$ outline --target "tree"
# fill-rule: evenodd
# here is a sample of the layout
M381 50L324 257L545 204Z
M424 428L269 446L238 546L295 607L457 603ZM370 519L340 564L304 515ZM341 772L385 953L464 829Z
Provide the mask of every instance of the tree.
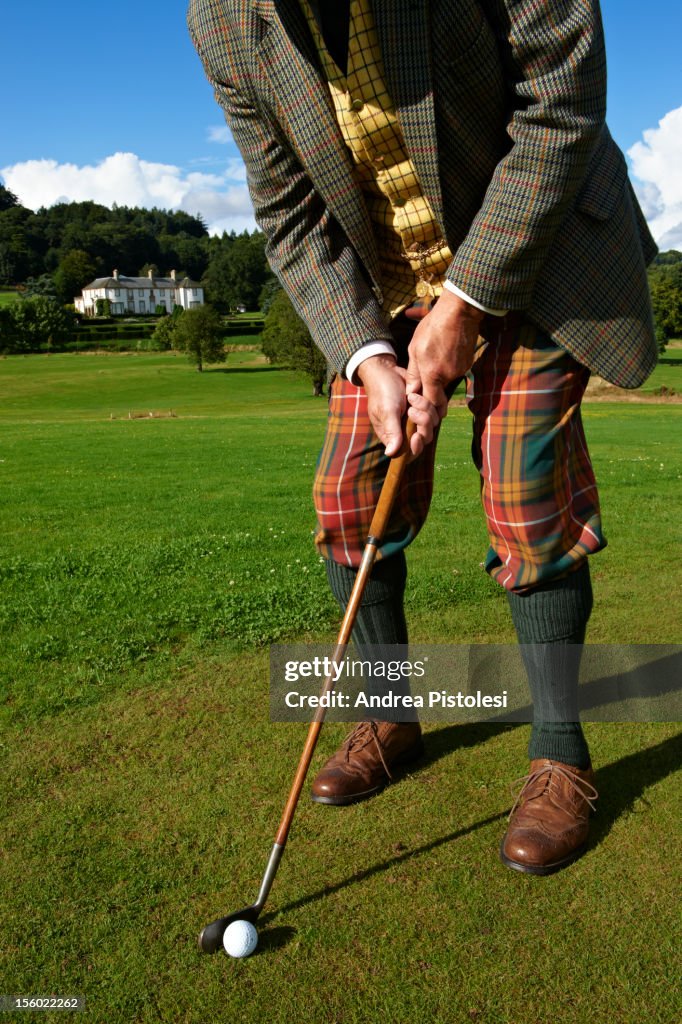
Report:
M161 276L160 274L158 265L154 263L145 263L139 270L136 276L143 277L149 277L149 271L151 270L153 277L157 277Z
M312 379L314 396L322 396L327 373L327 365L324 357L315 345L307 328L296 312L286 293L281 289L272 300L261 337L263 351L270 362L281 364L283 367L304 372Z
M4 211L13 207L17 207L21 205L16 195L4 186L5 185L0 184L0 212Z
M259 309L264 318L268 313L275 297L281 289L278 279L272 274L264 285L259 296Z
M670 339L682 337L682 259L675 250L660 254L649 269L648 274L659 351L663 352Z
M207 267L205 247L205 239L193 237L184 232L175 236L173 245L174 257L169 266L184 270L186 275L195 280L200 280Z
M38 278L30 277L26 280L24 290L21 294L24 299L42 297L57 301L55 283L51 275L47 274L41 274Z
M75 250L87 253L95 268L91 277L109 275L115 266L122 274L135 275L140 266L155 264L165 270L182 267L195 279L200 280L207 268L209 239L205 224L198 218L180 211L174 212L152 209L115 207L111 210L95 202L61 203L34 212L21 206L11 192L0 185L0 277L3 282L14 284L24 281L31 275L37 277L44 273L56 274L62 260Z
M0 241L0 284L9 284L15 281L15 267L16 265L14 252L11 246L4 242Z
M68 252L60 261L58 267L53 276L57 297L64 304L73 302L75 296L80 294L84 286L93 280L96 275L96 263L88 253L80 249L75 249Z
M179 318L176 316L167 315L161 317L156 326L152 335L152 339L156 347L160 350L169 350L178 347L175 340L175 329Z
M682 252L675 250L670 250L658 253L653 262L653 266L661 266L674 264L682 262Z
M222 238L210 242L209 247L209 262L203 281L209 301L222 312L226 313L243 303L250 311L258 308L260 294L267 280L272 277L265 255L265 236L260 232L249 233L245 231L239 236L223 234Z
M203 363L223 363L226 358L224 343L225 330L221 318L217 312L209 306L204 305L194 309L189 309L176 318L173 334L174 348L187 352L190 362L195 364L200 373L203 369Z
M0 353L13 353L20 350L20 341L14 316L13 317L11 308L0 306Z
M44 239L40 238L35 229L36 214L21 206L11 206L0 212L0 249L2 253L2 263L3 283L16 284L24 281L31 275L40 275L44 270L43 254L48 247Z
M53 298L43 295L37 295L13 304L9 309L13 322L13 346L10 350L15 352L30 351L38 351L42 348L49 348L56 342L62 341L73 328L75 317Z

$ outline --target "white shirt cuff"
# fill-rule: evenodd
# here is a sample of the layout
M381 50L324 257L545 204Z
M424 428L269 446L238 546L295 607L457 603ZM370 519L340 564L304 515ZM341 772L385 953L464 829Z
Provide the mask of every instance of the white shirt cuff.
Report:
M345 369L345 378L358 387L359 382L355 378L356 372L361 363L373 356L383 354L395 355L395 351L392 345L387 341L378 340L368 342L355 352L348 362Z
M509 311L505 309L493 309L485 306L468 295L447 279L444 283L444 287L455 294L462 299L486 313L495 316L505 316Z

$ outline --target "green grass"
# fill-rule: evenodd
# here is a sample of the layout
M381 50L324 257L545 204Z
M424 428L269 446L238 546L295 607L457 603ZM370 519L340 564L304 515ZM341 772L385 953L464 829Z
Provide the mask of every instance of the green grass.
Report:
M330 639L338 619L311 541L310 481L324 428L325 402L309 396L309 383L244 351L201 375L174 355L42 356L0 359L0 617L4 724L0 736L2 839L0 871L3 992L84 994L89 1004L84 1020L99 1022L311 1021L336 1022L478 1021L487 1024L674 1024L680 1007L672 969L679 944L679 735L675 723L588 727L602 794L589 854L572 869L544 880L519 876L500 867L496 852L509 802L507 783L525 769L526 727L430 726L428 761L377 800L340 811L303 802L261 930L261 953L243 963L197 956L194 939L203 922L253 900L306 728L268 722L268 643L287 638ZM586 426L601 491L609 547L593 561L596 603L589 639L608 643L679 641L680 405L599 403L585 405ZM469 413L455 407L442 430L433 514L414 547L408 601L414 639L439 643L512 640L504 596L480 569L487 542L468 454ZM330 724L324 731L315 766L332 751L344 728ZM664 365L662 383L672 386L677 367ZM145 410L174 417L127 418Z
M654 371L641 388L643 394L659 393L661 387L672 388L677 395L682 395L682 349L679 342L674 342L667 347Z
M228 314L230 319L246 322L260 321L263 320L263 314L259 311L250 311L252 312L238 313L232 313Z
M0 306L4 306L12 304L19 298L16 289L0 288Z

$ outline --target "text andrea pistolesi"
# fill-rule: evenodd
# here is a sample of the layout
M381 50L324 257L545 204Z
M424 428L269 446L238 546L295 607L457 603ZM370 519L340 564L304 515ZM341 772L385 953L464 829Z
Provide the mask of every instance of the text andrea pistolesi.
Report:
M425 661L344 659L336 662L331 657L316 657L310 660L287 661L283 669L286 683L295 683L305 679L326 681L324 692L311 694L292 689L283 695L287 708L319 707L344 709L357 708L463 708L507 708L507 690L497 694L486 694L478 690L474 693L436 689L420 693L406 693L389 689L380 695L363 692L349 694L337 685L345 680L382 680L389 683L399 683L404 680L421 680L424 685L427 668Z

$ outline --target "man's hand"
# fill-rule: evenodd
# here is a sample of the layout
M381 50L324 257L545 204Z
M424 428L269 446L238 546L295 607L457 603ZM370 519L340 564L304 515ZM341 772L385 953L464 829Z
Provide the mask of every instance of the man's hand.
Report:
M431 403L422 395L416 392L406 395L406 371L398 366L393 356L387 354L369 357L358 366L357 374L367 394L369 417L376 433L382 443L388 456L395 456L399 451L403 442L402 420L407 408L409 418L416 423L417 429L411 439L410 447L414 455L420 454L424 446L432 440L434 430L439 421L438 413Z
M420 393L437 412L439 422L447 413L448 400L445 388L455 380L464 376L471 367L480 324L485 314L445 288L436 304L418 325L409 347L409 362L406 374L406 388L409 402L411 395Z

